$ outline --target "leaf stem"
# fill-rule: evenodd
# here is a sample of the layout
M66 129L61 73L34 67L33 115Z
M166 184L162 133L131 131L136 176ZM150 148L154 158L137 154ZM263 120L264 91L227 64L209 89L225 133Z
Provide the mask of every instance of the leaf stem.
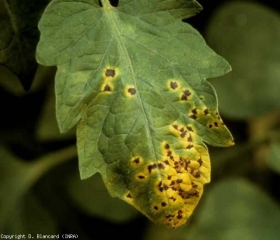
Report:
M30 186L36 182L41 176L51 169L58 165L73 159L77 156L77 152L76 145L72 145L72 146L62 149L59 150L55 152L50 153L42 157L37 160L34 161L36 162L28 163L32 166L31 168L32 174L29 174L30 178L28 179Z

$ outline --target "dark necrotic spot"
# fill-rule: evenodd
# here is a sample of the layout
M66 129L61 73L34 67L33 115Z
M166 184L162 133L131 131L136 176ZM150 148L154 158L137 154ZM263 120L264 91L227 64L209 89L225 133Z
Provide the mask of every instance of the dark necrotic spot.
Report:
M193 132L193 131L192 127L188 126L187 125L187 130L191 132Z
M109 0L111 5L114 7L117 7L119 2L119 0Z
M192 169L191 174L194 176L192 177L199 178L200 178L201 174L200 173L197 169L193 170Z
M170 180L172 177L173 176L168 176L168 180Z
M188 142L192 142L192 136L190 135L187 140Z
M201 165L199 166L201 166L203 162L202 159L200 159L196 161Z
M158 166L155 164L151 165L149 165L148 168L149 173L151 173L153 169L154 169Z
M214 122L215 127L218 127L218 123L216 122Z
M115 70L113 69L106 69L105 73L106 77L114 77L115 75Z
M192 113L196 115L197 113L197 109L196 108L192 110Z
M191 94L192 93L188 90L185 90L183 93L182 97L181 95L181 100L187 100L188 98Z
M111 89L109 85L106 85L104 89L104 91L111 91Z
M133 162L137 164L139 164L140 160L141 159L137 158L136 159L135 158Z
M168 160L166 160L163 162L167 165L169 165L169 164Z
M204 112L205 115L209 114L209 110L207 109L205 109Z
M175 202L176 200L176 198L172 197L168 198L172 200Z
M159 163L158 166L159 169L165 169L165 166L161 163Z
M128 91L131 95L135 95L136 93L136 89L134 88L129 88Z
M184 95L188 96L187 97L191 95L191 92L189 90L185 90L184 93Z
M193 114L189 116L189 117L193 119L197 119L197 116Z
M170 86L172 89L176 89L178 86L177 82L172 82L171 81Z
M188 131L184 131L179 135L183 138L186 136L187 132Z
M128 198L132 198L131 194L129 192L129 195L128 193L126 197Z
M158 210L158 207L156 206L153 207L155 208L153 209Z
M165 207L167 204L164 202L162 202L161 205L163 207Z
M178 183L182 183L184 181L181 179L177 179L176 182Z
M162 187L160 187L159 190L161 192L163 192L164 188Z
M181 100L187 100L187 97L184 93L181 97Z
M178 130L178 125L174 124L175 125L172 125L174 129Z
M189 149L193 148L193 145L191 144L190 143L187 147L187 149Z
M212 128L214 126L211 124L209 124L209 128Z
M139 175L138 178L141 179L145 179L145 176L141 175Z
M164 147L166 148L164 149L169 149L170 147L170 145L166 143Z

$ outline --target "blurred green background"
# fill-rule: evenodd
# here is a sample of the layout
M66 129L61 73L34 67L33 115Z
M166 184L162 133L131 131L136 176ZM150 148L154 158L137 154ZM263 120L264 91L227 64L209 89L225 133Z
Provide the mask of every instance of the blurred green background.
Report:
M27 23L22 22L20 38L28 43L26 49L28 63L24 69L14 67L21 62L15 51L10 53L10 60L15 64L9 69L0 63L0 234L50 234L67 233L78 234L80 239L98 239L97 235L106 240L113 233L115 238L149 240L280 240L280 69L280 9L276 1L215 1L199 0L204 9L201 13L187 21L203 35L208 45L230 62L233 69L231 73L216 79L209 79L217 91L220 113L235 139L236 145L230 148L213 148L209 147L212 165L212 182L205 186L204 194L192 217L185 226L175 230L170 230L155 225L127 204L118 199L111 198L98 175L82 182L79 177L75 143L75 130L62 135L59 133L55 117L54 79L55 69L39 66L33 72L34 52L38 39L37 22L48 0L33 1L21 0L12 0L12 10L22 18L29 16ZM7 26L5 22L5 13L1 7L4 1L0 0L0 59L5 47L3 40L7 35ZM17 76L26 88L33 82L29 91L24 91Z

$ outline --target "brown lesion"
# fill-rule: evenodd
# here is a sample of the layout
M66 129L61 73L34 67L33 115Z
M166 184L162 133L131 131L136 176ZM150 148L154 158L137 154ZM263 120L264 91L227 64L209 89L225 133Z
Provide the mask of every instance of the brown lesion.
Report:
M128 91L129 94L130 92L130 95L135 95L137 91L136 90L135 88L129 88Z
M105 72L105 76L108 77L115 77L116 73L117 72L113 69L106 69Z
M171 81L170 84L170 86L174 91L177 87L178 89L178 83L174 81Z
M107 84L106 84L103 90L105 92L110 92L111 91L111 87Z
M183 93L181 97L181 100L188 100L188 99L191 95L192 94L189 90L185 90L184 92L183 90Z
M132 196L129 192L126 196L127 198L132 199Z

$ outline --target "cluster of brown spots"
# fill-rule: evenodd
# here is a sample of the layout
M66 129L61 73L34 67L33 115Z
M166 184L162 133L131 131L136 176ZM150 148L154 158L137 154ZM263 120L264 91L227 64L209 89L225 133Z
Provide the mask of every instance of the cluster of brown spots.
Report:
M197 179L201 176L199 169L202 166L203 162L200 158L196 160L185 159L181 157L175 156L169 144L165 142L164 146L166 159L164 159L162 164L164 167L159 168L160 164L153 164L148 166L149 172L150 172L155 168L163 169L163 170L171 168L171 169L175 170L175 174L168 175L168 171L165 171L167 175L167 180L160 181L157 186L160 193L164 191L168 192L169 200L175 202L179 196L179 198L186 199L192 197L198 197L199 193L195 184L190 182L189 175ZM185 131L186 129L181 129L177 131Z
M134 88L129 88L128 91L130 94L131 95L135 95L136 93L136 89Z
M153 169L164 169L165 167L163 163L157 163L159 164L155 163L150 165L146 168L148 168L148 172L151 173Z
M186 91L183 91L183 93L181 97L181 100L188 100L188 97L191 96L192 93L188 90L184 90Z
M208 126L211 130L213 127L217 127L215 128L219 127L219 123L216 121L214 122L209 124ZM224 124L222 123L221 123L222 125Z
M177 87L178 89L178 83L174 81L171 81L170 83L170 87L175 90Z
M194 142L193 141L193 139L192 135L194 130L193 129L191 126L186 126L180 127L176 124L173 124L172 127L174 130L172 130L176 135L182 137L180 138L185 139L190 143Z
M188 191L181 191L181 192L180 196L181 195L183 199L188 199L192 197L199 197L199 191L197 189L198 185L197 185L192 182L192 184L191 182L192 186L190 190Z
M109 93L113 91L113 89L112 80L115 79L115 78L117 74L117 69L113 69L112 67L108 67L104 69L103 70L103 79L104 81L102 85L101 90L103 92Z
M198 117L198 113L197 108L195 108L191 111L192 113L188 116L193 119L197 119Z
M198 178L196 179L200 178L201 175L198 169L193 169L189 172L191 173L193 177Z

